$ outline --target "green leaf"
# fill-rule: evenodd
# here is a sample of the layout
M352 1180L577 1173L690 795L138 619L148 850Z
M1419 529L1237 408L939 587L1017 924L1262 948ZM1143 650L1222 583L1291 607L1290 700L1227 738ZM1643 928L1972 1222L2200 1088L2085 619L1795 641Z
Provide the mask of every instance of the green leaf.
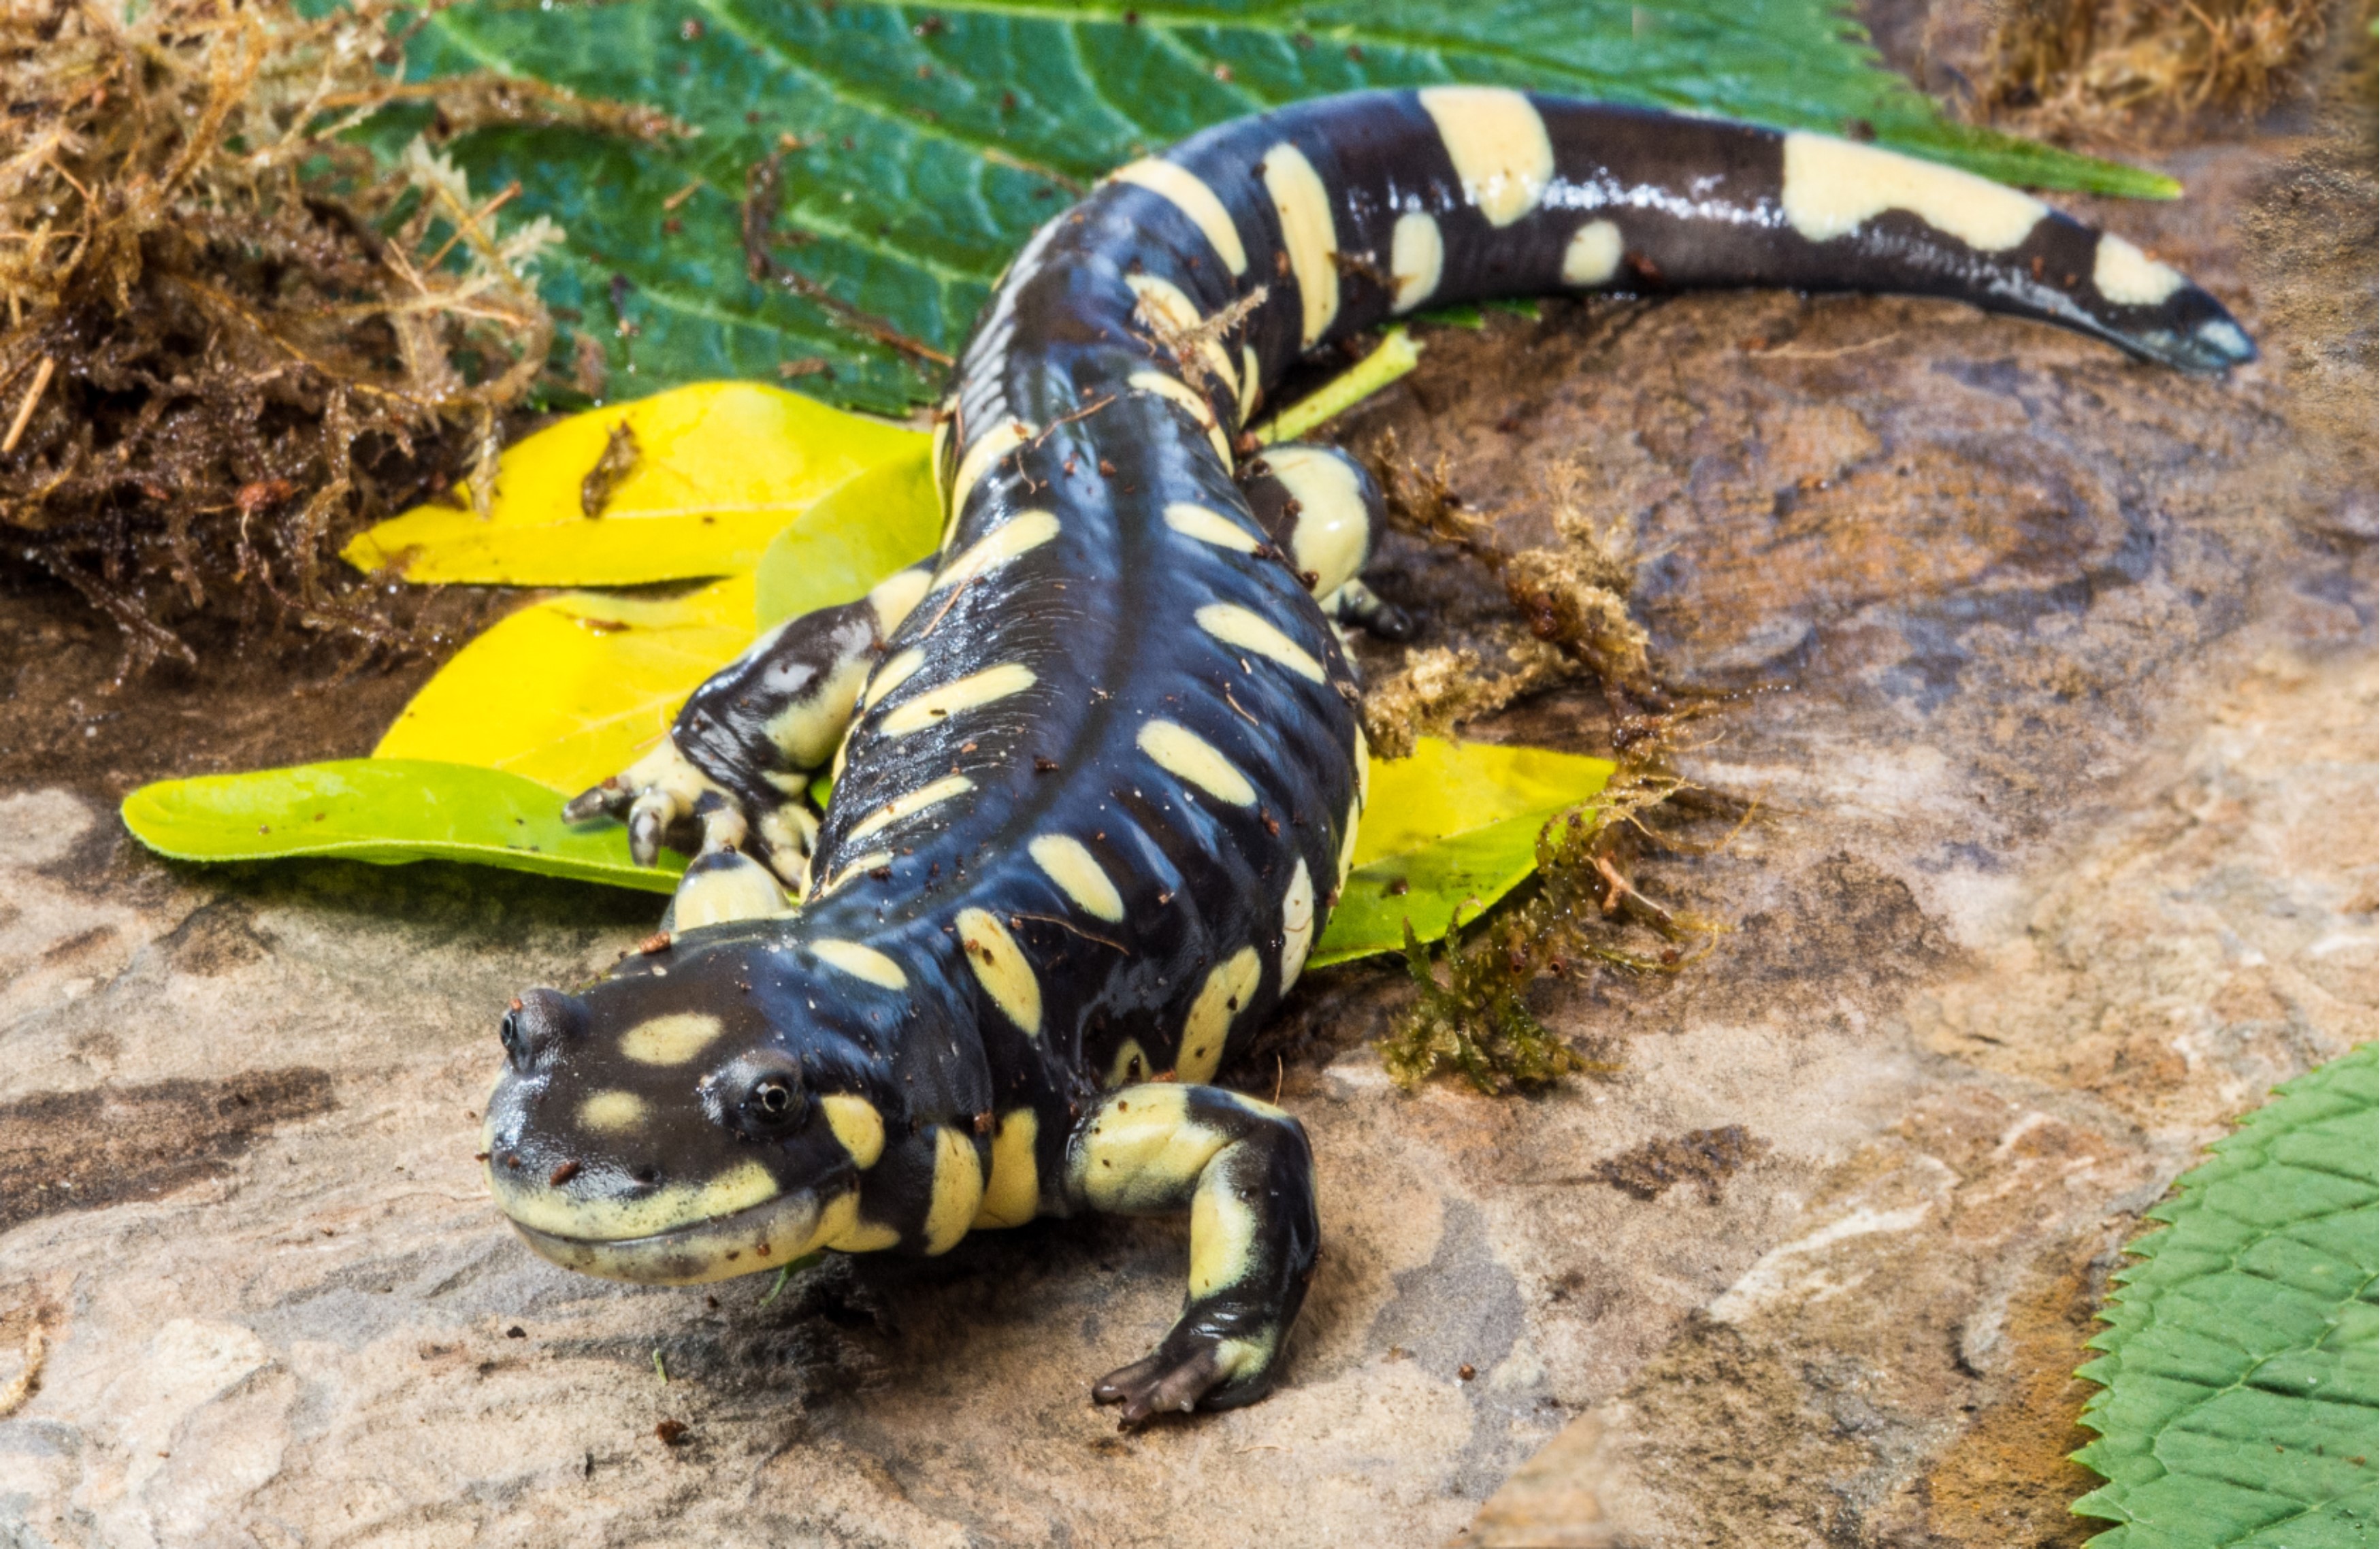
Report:
M1317 967L1402 948L1409 930L1422 942L1445 937L1459 914L1475 916L1535 872L1536 837L1548 820L1598 795L1615 767L1609 761L1534 748L1423 738L1411 758L1370 762L1369 791L1352 871L1341 889L1340 900L1307 962Z
M872 0L621 0L598 6L568 0L468 0L434 17L409 46L414 76L487 70L543 80L587 96L657 105L698 132L647 144L562 126L487 128L457 138L452 151L479 188L521 184L517 212L553 216L570 235L564 251L540 262L540 289L566 325L557 357L573 359L572 330L602 348L615 397L712 376L773 379L788 366L804 391L840 404L895 412L929 395L940 373L932 362L879 341L886 331L947 355L964 336L999 270L1036 226L1111 166L1222 120L1327 92L1458 80L1521 86L1830 131L1871 130L1879 142L2017 182L2160 198L2178 191L2171 180L1955 123L1877 61L1863 30L1840 0L1015 0L905 6ZM743 244L747 175L775 159L782 203L767 260L885 326L875 334L777 279L755 279Z
M2380 1320L2374 1292L2380 1261L2380 1068L2370 1043L2287 1085L2178 1184L2178 1196L2149 1213L2169 1226L2131 1244L2142 1261L2122 1270L2092 1348L2107 1352L2079 1372L2104 1386L2082 1415L2099 1438L2073 1456L2109 1482L2074 1503L2075 1512L2124 1524L2090 1540L2094 1549L2371 1549L2380 1530Z
M857 477L820 500L799 522L782 530L760 555L756 578L755 616L761 630L796 615L856 600L884 578L936 552L941 520L931 466L921 448L916 455L892 461Z
M562 793L529 780L483 768L423 761L368 759L340 761L152 783L128 795L121 810L128 829L149 848L171 858L216 863L322 855L392 865L424 859L458 861L662 892L674 889L684 862L669 856L654 868L638 867L628 854L625 827L616 823L566 824L560 816Z

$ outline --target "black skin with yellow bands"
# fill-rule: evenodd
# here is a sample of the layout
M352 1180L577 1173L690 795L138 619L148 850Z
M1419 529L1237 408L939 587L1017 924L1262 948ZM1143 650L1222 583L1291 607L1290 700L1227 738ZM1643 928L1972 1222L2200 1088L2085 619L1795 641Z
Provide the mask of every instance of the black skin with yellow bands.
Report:
M2253 357L2248 339L2215 299L2139 252L1982 179L1841 141L1494 90L1458 88L1330 98L1224 126L1123 170L1037 235L1006 274L965 354L937 435L950 526L938 558L860 600L785 625L691 697L670 744L572 807L628 817L643 856L669 831L703 847L671 912L672 935L579 995L529 991L504 1021L508 1064L488 1112L496 1197L540 1252L572 1266L632 1279L695 1281L772 1266L819 1247L944 1253L968 1230L1083 1210L1192 1213L1192 1281L1184 1318L1157 1351L1097 1386L1126 1417L1250 1401L1272 1383L1319 1245L1303 1130L1280 1110L1207 1083L1289 989L1337 894L1363 805L1356 687L1330 619L1371 613L1358 583L1379 514L1377 490L1329 449L1281 448L1235 469L1231 449L1266 386L1310 350L1418 307L1569 289L1762 284L1942 295L2081 330L2152 361L2210 371ZM816 831L796 793L847 724L834 795ZM777 878L808 893L795 913Z

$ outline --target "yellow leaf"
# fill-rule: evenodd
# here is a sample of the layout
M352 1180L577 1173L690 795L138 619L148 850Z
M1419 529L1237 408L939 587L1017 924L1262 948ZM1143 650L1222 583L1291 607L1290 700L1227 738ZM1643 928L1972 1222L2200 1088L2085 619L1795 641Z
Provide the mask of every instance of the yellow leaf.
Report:
M753 639L754 581L748 573L705 586L678 598L662 600L575 592L532 605L503 620L467 646L417 694L373 752L373 756L460 763L505 770L572 794L621 769L662 738L684 696Z
M480 518L457 490L455 503L423 505L376 526L352 540L342 556L363 571L400 562L405 578L417 582L603 586L728 575L752 568L768 541L820 496L868 468L898 456L921 457L928 437L905 428L839 411L795 393L751 383L711 381L673 390L636 403L581 414L530 435L502 454L490 516ZM638 453L595 518L584 514L581 490L623 422L634 435Z
M1514 817L1571 806L1599 790L1613 768L1609 761L1539 748L1423 738L1411 757L1399 760L1371 759L1368 801L1360 825L1354 864L1360 868L1382 858L1415 852L1457 833L1481 829Z

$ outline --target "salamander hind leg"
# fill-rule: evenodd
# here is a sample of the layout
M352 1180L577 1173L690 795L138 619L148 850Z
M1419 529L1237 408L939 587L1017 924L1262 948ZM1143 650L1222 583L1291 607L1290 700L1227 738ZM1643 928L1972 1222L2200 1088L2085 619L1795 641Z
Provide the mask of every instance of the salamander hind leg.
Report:
M1243 486L1254 514L1334 622L1356 625L1384 639L1403 640L1412 635L1411 621L1399 610L1378 599L1359 578L1376 551L1385 525L1385 502L1375 478L1351 454L1336 447L1287 442L1271 447L1244 466Z
M1156 1216L1187 1209L1191 1217L1191 1266L1184 1313L1152 1353L1103 1377L1093 1388L1096 1401L1123 1405L1122 1424L1134 1427L1159 1412L1235 1407L1261 1398L1272 1385L1291 1324L1305 1294L1319 1246L1310 1152L1302 1125L1281 1110L1220 1088L1146 1083L1113 1091L1078 1124L1068 1143L1066 1187L1073 1205L1118 1214Z
M650 865L663 842L704 855L734 851L755 856L797 894L807 889L808 860L819 826L806 796L809 781L839 750L860 689L890 635L922 595L931 570L924 564L897 573L857 601L801 615L776 626L689 695L663 742L634 765L571 800L564 813L575 822L607 815L627 821L633 857ZM708 869L732 870L722 861Z

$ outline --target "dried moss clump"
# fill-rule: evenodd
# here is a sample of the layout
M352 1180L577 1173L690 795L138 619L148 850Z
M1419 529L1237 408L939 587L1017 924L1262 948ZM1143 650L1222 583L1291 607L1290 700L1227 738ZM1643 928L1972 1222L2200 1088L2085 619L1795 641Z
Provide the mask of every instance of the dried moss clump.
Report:
M1998 71L1985 96L1994 107L2020 112L2028 129L2105 135L2170 130L2206 112L2250 116L2265 112L2287 88L2292 72L2320 50L2326 32L2324 0L2022 0L2005 11L1996 43Z
M331 556L348 531L460 463L492 468L499 412L520 401L545 363L553 328L530 283L530 264L561 233L543 220L507 225L498 216L510 190L481 199L419 138L395 158L378 158L353 130L417 90L401 85L403 22L427 13L368 0L310 20L280 0L30 0L0 22L0 539L105 610L128 635L127 670L193 654L175 626L205 610L396 646L406 632ZM440 82L436 120L450 129L496 120L586 121L635 133L661 133L658 121L505 81Z
M1637 562L1624 515L1598 520L1585 497L1587 475L1575 466L1559 468L1548 477L1548 511L1559 540L1552 546L1512 551L1499 544L1492 517L1473 514L1447 483L1443 466L1426 470L1400 456L1393 433L1384 437L1374 461L1392 524L1408 532L1455 547L1481 562L1501 581L1517 620L1498 667L1475 649L1409 648L1402 668L1366 692L1366 736L1383 757L1405 756L1420 736L1445 734L1463 722L1491 713L1525 695L1585 677L1621 690L1645 690L1651 686L1646 635L1627 606Z
M1577 1048L1545 1027L1527 1005L1530 990L1542 977L1566 978L1599 964L1635 974L1673 974L1703 953L1721 927L1694 914L1663 906L1638 890L1626 870L1647 841L1669 844L1646 820L1659 809L1721 806L1658 770L1676 722L1668 720L1645 738L1596 803L1566 813L1545 826L1536 843L1536 875L1528 896L1465 930L1451 932L1446 949L1435 962L1408 929L1405 962L1421 995L1382 1043L1384 1065L1400 1086L1411 1091L1441 1068L1452 1068L1486 1094L1541 1090L1566 1074L1614 1076L1622 1069L1611 1047Z

